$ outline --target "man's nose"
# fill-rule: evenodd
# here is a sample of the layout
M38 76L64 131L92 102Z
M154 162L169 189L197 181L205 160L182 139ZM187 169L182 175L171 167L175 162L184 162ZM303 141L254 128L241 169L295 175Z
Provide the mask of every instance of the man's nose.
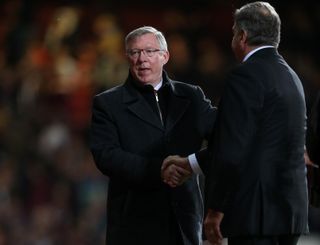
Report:
M138 57L139 60L143 60L147 58L147 56L144 50L141 50Z

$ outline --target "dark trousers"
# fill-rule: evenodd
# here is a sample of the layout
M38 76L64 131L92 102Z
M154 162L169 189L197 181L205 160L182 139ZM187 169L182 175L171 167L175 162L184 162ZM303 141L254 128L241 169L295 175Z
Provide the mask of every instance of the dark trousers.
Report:
M282 235L280 236L274 236L254 237L238 237L228 238L228 245L296 245L299 239L300 235Z

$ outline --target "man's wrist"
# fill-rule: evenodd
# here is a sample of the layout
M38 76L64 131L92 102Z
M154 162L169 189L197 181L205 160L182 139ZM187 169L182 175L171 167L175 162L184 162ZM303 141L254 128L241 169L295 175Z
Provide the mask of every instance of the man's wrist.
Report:
M188 160L191 168L194 173L197 174L202 174L203 176L203 173L200 167L196 158L196 155L194 154L192 154L188 156Z

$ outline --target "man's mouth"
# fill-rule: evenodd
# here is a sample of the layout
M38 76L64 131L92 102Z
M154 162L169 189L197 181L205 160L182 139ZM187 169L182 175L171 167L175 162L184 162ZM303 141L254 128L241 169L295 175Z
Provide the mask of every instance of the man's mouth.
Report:
M150 68L140 68L139 67L138 72L143 74L149 72L150 70Z

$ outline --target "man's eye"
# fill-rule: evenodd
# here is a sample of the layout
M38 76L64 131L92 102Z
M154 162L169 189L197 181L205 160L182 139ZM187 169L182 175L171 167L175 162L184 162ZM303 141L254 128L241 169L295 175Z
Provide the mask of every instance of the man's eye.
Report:
M154 51L150 49L148 49L144 51L147 53L145 54L149 55L153 54Z

